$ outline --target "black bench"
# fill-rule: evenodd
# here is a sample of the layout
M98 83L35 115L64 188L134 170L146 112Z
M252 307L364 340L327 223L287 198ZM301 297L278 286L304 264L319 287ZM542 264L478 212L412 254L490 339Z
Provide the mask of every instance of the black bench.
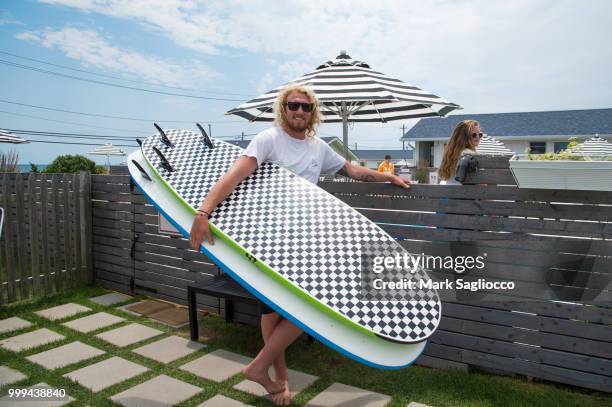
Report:
M218 297L226 299L225 312L225 318L226 322L233 322L233 301L245 302L255 304L259 303L256 297L251 294L226 274L222 274L187 286L188 294L189 322L190 322L191 338L194 341L198 339L198 325L196 307L196 293Z
M225 318L226 322L233 322L233 302L236 301L260 305L260 301L226 274L222 274L188 285L188 303L191 340L195 341L199 338L197 313L196 294L203 294L226 299L225 310ZM307 344L312 344L315 340L309 335L307 335Z

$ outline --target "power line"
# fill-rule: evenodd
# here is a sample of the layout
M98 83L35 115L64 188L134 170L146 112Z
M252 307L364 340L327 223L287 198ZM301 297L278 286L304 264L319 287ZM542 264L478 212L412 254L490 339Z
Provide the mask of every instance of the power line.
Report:
M234 99L210 97L191 95L159 91L148 89L124 85L115 84L107 82L79 77L29 66L15 63L13 62L0 59L0 64L41 73L87 82L102 85L119 88L139 91L169 96L173 96L205 100L227 101L240 102L244 102L244 99Z
M101 139L115 140L128 141L135 141L135 137L110 136L104 135L83 134L79 133L50 132L38 131L23 130L13 129L4 129L14 134L29 135L39 136L56 137L78 138Z
M198 122L198 120L181 121L173 120L167 120L149 119L125 117L81 112L35 105L27 104L1 99L0 102L20 106L46 110L94 117L136 121L152 123L152 122L163 123L188 123L192 124ZM229 120L227 121L213 121L199 120L199 122L214 124L227 123L244 123L244 121Z
M103 146L105 144L95 143L86 143L57 141L39 140L30 140L30 139L27 141L36 143L57 144L79 145L99 146ZM138 147L138 145L131 145L117 144L113 146L122 147Z
M102 77L124 81L168 88L195 92L200 91L206 93L225 95L242 96L252 98L252 95L240 94L236 93L205 91L172 86L152 83L150 82L133 80L94 72L49 62L19 55L0 50L0 54L3 54L22 59L43 64L60 68Z
M32 115L23 114L14 112L10 112L2 110L0 110L0 113L3 113L23 117L31 118L53 122L65 124L69 124L87 127L96 128L107 130L124 131L139 133L144 134L150 134L152 133L140 130L125 129L108 127L92 125L81 123L51 119L43 117Z

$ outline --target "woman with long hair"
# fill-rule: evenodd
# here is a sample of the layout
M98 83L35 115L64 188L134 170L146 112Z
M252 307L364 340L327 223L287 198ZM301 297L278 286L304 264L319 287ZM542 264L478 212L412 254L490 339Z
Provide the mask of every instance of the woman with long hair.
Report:
M455 185L461 185L455 179L455 174L458 163L461 156L467 154L476 154L476 150L483 135L481 131L479 122L472 120L464 120L456 126L444 150L442 161L439 170L439 176L441 180L440 184Z

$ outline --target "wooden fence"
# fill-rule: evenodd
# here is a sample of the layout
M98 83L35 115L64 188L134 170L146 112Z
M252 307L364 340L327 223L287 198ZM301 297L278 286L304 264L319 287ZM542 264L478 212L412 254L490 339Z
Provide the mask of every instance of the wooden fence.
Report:
M90 178L88 174L52 174L2 173L0 177L0 203L4 212L4 221L0 245L0 304L35 297L40 297L94 281L91 259L91 229Z

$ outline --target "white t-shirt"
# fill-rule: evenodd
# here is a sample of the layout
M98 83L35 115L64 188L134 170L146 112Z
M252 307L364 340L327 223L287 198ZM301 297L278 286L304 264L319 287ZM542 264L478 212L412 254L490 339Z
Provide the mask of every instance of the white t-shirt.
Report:
M455 171L448 180L441 180L440 179L439 184L444 185L461 185L463 184L455 180L456 173L456 169ZM473 150L468 148L466 148L461 152L460 156L462 156L468 154L474 155L477 153Z
M257 159L258 166L267 161L271 161L288 169L316 185L321 174L337 173L345 164L345 160L328 145L317 137L300 140L292 137L279 127L274 127L258 133L251 141L243 154Z

